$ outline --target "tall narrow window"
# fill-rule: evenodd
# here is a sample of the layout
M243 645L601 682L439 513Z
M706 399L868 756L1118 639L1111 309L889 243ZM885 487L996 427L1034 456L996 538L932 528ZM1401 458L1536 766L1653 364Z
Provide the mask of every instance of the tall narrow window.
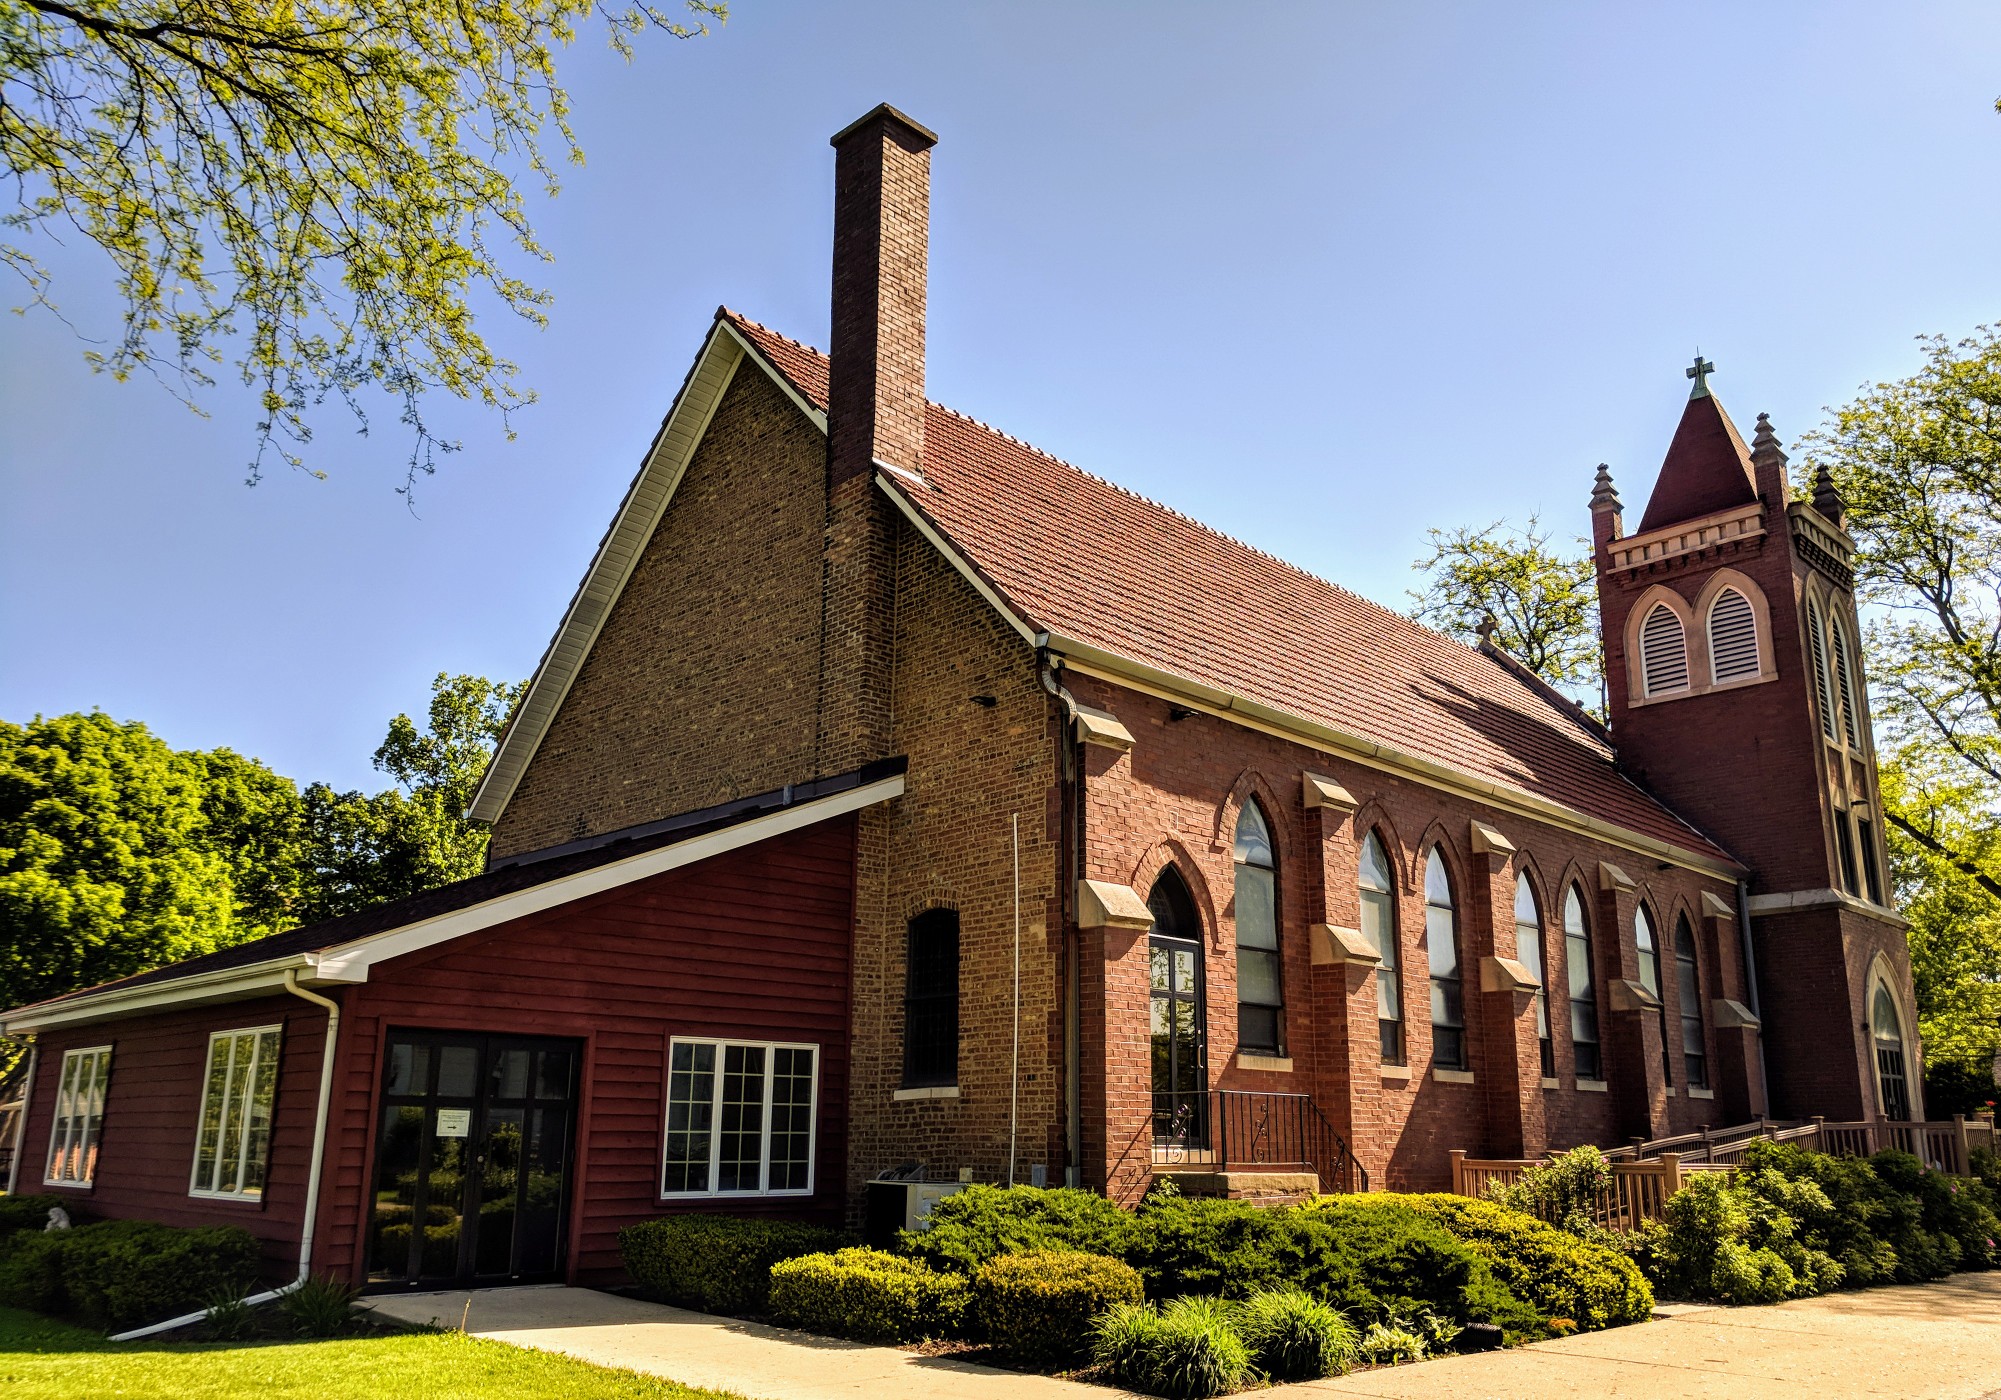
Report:
M1899 1013L1889 987L1879 982L1874 995L1871 1018L1882 1116L1891 1121L1909 1121L1911 1114L1904 1044Z
M1574 884L1567 893L1564 904L1565 955L1570 1009L1570 1025L1576 1078L1599 1081L1603 1076L1591 943L1580 891Z
M1372 830L1363 841L1358 864L1361 933L1372 943L1380 957L1377 973L1381 1061L1389 1065L1405 1064L1401 994L1399 940L1396 923L1395 902L1389 862L1379 836Z
M1830 682L1821 611L1813 598L1806 601L1806 617L1809 648L1822 731L1829 740L1837 738L1834 691Z
M271 1026L214 1033L209 1041L204 1091L190 1191L194 1194L253 1198L261 1196L265 1181L277 1080L281 1027Z
M1757 676L1762 670L1754 609L1748 598L1737 589L1726 587L1717 595L1709 610L1708 633L1713 681L1717 684Z
M101 1046L67 1051L63 1056L52 1124L45 1183L51 1185L83 1186L93 1183L112 1046Z
M1256 801L1248 800L1243 804L1235 834L1235 909L1240 1049L1277 1055L1284 1053L1284 1015L1278 933L1275 861L1268 826Z
M1427 954L1429 962L1434 1067L1462 1070L1467 1066L1463 1012L1463 983L1461 979L1456 911L1449 877L1436 847L1427 860L1425 885Z
M959 1033L959 916L955 910L935 909L918 915L909 922L906 978L903 1088L955 1086L956 1082Z
M1702 996L1696 947L1689 921L1684 916L1678 916L1675 939L1679 1012L1686 1083L1693 1088L1706 1088L1708 1084Z
M1656 604L1646 617L1639 632L1644 695L1654 696L1688 689L1689 681L1685 630L1678 614L1665 602Z
M664 1139L661 1196L784 1194L808 1194L812 1191L817 1087L817 1045L674 1039L670 1042L666 1129Z
M1879 905L1885 904L1881 874L1878 858L1874 823L1866 817L1858 815L1856 823L1860 861L1868 900Z
M1536 1025L1540 1050L1541 1074L1545 1079L1555 1075L1553 1047L1548 1016L1548 998L1542 946L1543 934L1540 916L1529 879L1525 873L1518 875L1514 907L1517 941L1517 958L1539 984L1535 997Z
M1860 748L1859 731L1860 722L1856 705L1857 687L1853 681L1852 658L1845 627L1839 618L1832 618L1830 625L1836 686L1839 696L1842 719L1842 734L1846 744L1851 750Z
M1157 1145L1194 1149L1206 1147L1208 1119L1204 937L1198 913L1182 877L1170 866L1159 875L1147 901L1153 922L1149 933L1151 1086L1154 1112L1154 1137Z
M1670 1085L1674 1082L1671 1065L1672 1050L1669 1039L1660 955L1654 927L1647 909L1642 905L1635 912L1635 938L1638 955L1639 979L1642 987L1656 998L1661 1032L1662 1067L1665 1080Z
M1843 889L1850 894L1860 894L1853 829L1850 824L1850 814L1846 808L1835 807L1832 814L1836 838L1838 860Z

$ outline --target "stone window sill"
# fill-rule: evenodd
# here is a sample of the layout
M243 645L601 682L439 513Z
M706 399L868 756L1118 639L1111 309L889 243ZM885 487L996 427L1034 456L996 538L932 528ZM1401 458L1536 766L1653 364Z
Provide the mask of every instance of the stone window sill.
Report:
M1436 1082L1448 1084L1475 1084L1475 1074L1470 1071L1441 1068L1433 1068L1432 1076Z
M1380 1077L1386 1080L1408 1081L1413 1076L1409 1066L1383 1065L1379 1067Z
M1556 1089L1560 1087L1560 1081L1553 1077L1543 1077L1540 1081L1541 1088L1548 1090Z
M1696 1087L1690 1087L1687 1094L1691 1099L1710 1100L1715 1099L1715 1092L1711 1089Z
M1237 1056L1236 1064L1239 1069L1279 1072L1290 1072L1294 1069L1292 1057L1261 1054L1240 1051Z
M896 1089L892 1095L893 1101L911 1101L957 1099L961 1096L958 1085L946 1085Z
M1575 1082L1576 1091L1584 1092L1603 1093L1608 1092L1608 1082L1603 1080L1597 1080L1578 1078Z

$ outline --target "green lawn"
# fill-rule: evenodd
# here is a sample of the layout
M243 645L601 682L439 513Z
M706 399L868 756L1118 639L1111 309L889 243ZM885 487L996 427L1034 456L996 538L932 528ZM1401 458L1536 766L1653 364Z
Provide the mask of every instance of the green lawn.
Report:
M0 1308L0 1396L8 1400L110 1400L114 1397L162 1397L166 1400L593 1400L741 1400L735 1397L454 1333L387 1334L336 1340L217 1344L139 1342L113 1345L100 1335L17 1310Z

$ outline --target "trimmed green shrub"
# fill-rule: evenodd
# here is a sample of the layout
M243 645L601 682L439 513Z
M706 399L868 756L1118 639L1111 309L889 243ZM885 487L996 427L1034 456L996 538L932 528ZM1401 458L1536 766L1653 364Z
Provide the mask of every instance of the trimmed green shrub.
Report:
M877 1250L857 1247L784 1259L771 1267L769 1298L772 1314L786 1326L861 1341L899 1343L961 1332L969 1287L963 1274L935 1272L922 1262Z
M1979 1181L1991 1192L2001 1195L2001 1154L1986 1148L1974 1148L1970 1154L1970 1169L1974 1178Z
M0 1195L0 1239L22 1232L37 1232L46 1230L50 1210L59 1205L70 1211L76 1203L54 1195L24 1196L12 1196Z
M1496 1203L1447 1194L1410 1197L1481 1254L1500 1283L1546 1317L1573 1319L1581 1330L1592 1330L1644 1321L1650 1317L1654 1304L1653 1291L1637 1265L1620 1250L1575 1237L1535 1217Z
M1593 1210L1601 1193L1611 1184L1613 1173L1600 1148L1586 1145L1555 1155L1547 1163L1526 1168L1517 1183L1490 1188L1489 1199L1511 1210L1527 1214L1581 1237L1594 1232Z
M1186 1297L1174 1299L1158 1311L1145 1305L1121 1305L1101 1316L1094 1329L1093 1355L1114 1379L1132 1389L1177 1400L1192 1400L1226 1394L1243 1387L1253 1375L1249 1349L1234 1328L1235 1305L1214 1297Z
M1353 1327L1340 1312L1298 1290L1270 1290L1256 1293L1242 1303L1235 1318L1236 1328L1258 1365L1274 1381L1303 1381L1341 1374L1356 1362L1358 1338Z
M626 1226L619 1234L620 1255L627 1271L649 1298L686 1307L721 1314L761 1313L767 1309L772 1266L783 1260L842 1247L848 1239L841 1231L798 1222L687 1213Z
M222 1291L245 1291L256 1278L260 1246L248 1232L236 1227L176 1228L144 1221L116 1220L78 1226L68 1230L19 1235L0 1268L0 1302L53 1314L71 1315L92 1326L118 1331L198 1310Z
M1065 1251L1035 1251L997 1256L981 1265L971 1278L971 1315L978 1333L1011 1358L1025 1365L1066 1368L1080 1362L1089 1351L1091 1325L1098 1315L1115 1306L1141 1302L1145 1293L1138 1273L1123 1262L1108 1257Z
M1305 1240L1308 1269L1288 1282L1303 1288L1359 1320L1378 1320L1400 1309L1426 1311L1455 1325L1487 1321L1515 1334L1541 1334L1541 1318L1535 1308L1499 1281L1486 1258L1410 1197L1385 1192L1325 1198L1294 1213L1320 1233Z
M1134 1215L1094 1192L1068 1188L1002 1187L974 1184L933 1204L928 1229L900 1233L898 1251L939 1268L970 1274L986 1261L1004 1254L1038 1251L1061 1251L1124 1257L1136 1226Z

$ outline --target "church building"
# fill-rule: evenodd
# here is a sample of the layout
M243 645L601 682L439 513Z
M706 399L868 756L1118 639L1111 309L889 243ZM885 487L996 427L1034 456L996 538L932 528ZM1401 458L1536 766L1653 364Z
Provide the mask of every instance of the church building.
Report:
M461 884L0 1015L35 1053L9 1189L74 1195L77 1214L245 1225L263 1240L271 1273L330 1272L381 1288L546 1279L615 1283L621 1226L690 1209L857 1221L877 1177L1080 1185L1132 1203L1163 1173L1205 1193L1441 1188L1451 1150L1515 1158L1775 1118L1922 1119L1920 1069L1904 925L1891 906L1844 507L1830 483L1796 499L1778 438L1761 414L1748 446L1695 365L1693 391L1636 528L1603 467L1589 498L1609 693L1601 722L1490 641L1468 647L925 398L930 131L885 105L836 134L831 340L826 354L720 309L533 676L470 811L493 828L488 872Z

